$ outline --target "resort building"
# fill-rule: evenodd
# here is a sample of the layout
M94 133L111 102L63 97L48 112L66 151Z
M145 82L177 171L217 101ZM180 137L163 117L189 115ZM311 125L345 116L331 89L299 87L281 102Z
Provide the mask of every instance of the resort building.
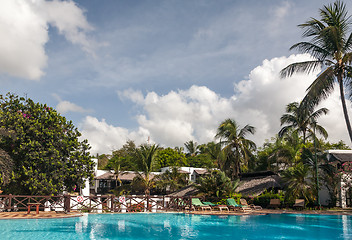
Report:
M339 181L337 189L337 197L336 206L344 208L352 207L352 150L329 150L327 156L328 162L334 166L335 166L339 173L338 172Z

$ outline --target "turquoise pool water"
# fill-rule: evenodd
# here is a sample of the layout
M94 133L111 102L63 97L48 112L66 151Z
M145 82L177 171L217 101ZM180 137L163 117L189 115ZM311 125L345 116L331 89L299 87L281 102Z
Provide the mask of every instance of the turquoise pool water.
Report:
M141 239L145 240L154 239L165 239L169 240L178 239L211 239L215 240L224 239L301 239L319 240L328 239L352 239L352 216L304 215L296 215L290 214L254 216L203 216L199 215L150 213L150 214L88 214L78 218L56 219L0 220L0 239L14 239L18 240L27 239L47 239L51 240L64 239L117 239L121 240L130 239Z

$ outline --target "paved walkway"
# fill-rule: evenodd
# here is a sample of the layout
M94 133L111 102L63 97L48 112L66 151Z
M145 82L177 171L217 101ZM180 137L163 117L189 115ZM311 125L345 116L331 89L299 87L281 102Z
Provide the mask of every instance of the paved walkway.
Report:
M28 212L0 212L0 219L34 219L53 218L64 218L77 217L82 216L82 214L78 212L69 213L65 214L66 213L46 212L39 212L39 214L36 214L35 211L28 214L26 213Z
M192 211L190 212L186 211L185 213L205 215L254 215L275 214L291 213L294 214L317 214L340 215L352 215L352 209L327 210L305 210L299 211L288 209L263 209L249 212L217 211ZM26 212L0 212L0 219L33 219L56 218L63 218L78 217L83 215L79 212L72 212L65 214L66 213L46 212L42 212L42 211L37 214L34 211L29 214ZM122 213L116 213L119 214L124 214Z

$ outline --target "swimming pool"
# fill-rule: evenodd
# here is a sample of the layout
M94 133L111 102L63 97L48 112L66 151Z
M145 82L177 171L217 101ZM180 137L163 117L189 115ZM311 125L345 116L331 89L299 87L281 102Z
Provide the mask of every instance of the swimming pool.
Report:
M1 239L47 239L51 240L64 239L124 239L142 239L146 240L153 239L165 239L169 240L180 239L260 239L321 239L352 239L352 216L312 215L276 214L257 216L218 216L160 213L142 213L140 214L87 214L81 217L60 219L31 219L9 220L0 220Z

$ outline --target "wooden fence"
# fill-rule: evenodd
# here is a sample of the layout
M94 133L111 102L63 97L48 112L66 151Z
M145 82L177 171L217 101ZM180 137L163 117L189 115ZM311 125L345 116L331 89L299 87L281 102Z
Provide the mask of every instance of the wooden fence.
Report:
M0 195L0 211L26 211L29 203L40 203L39 207L40 211L45 211L68 212L72 211L89 212L95 212L99 213L106 212L141 212L174 211L183 211L190 208L189 207L191 203L191 198L171 197L167 196L147 195L139 195L117 196L106 195L98 196L75 196L69 195L45 196L10 195Z

